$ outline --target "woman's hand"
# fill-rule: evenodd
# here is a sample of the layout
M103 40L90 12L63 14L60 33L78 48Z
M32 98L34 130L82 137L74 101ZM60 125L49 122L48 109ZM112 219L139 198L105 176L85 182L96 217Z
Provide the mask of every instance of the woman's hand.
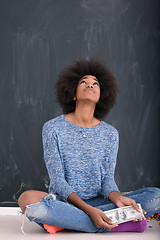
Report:
M139 208L135 200L128 197L126 197L122 195L118 198L120 199L118 200L116 205L118 206L116 207L122 207L132 205L138 212L142 212L139 210ZM137 221L137 220L139 221L147 219L144 217L142 218L141 218L133 220L133 221ZM147 213L142 209L144 215Z
M121 194L117 192L112 192L108 195L110 196L110 200L115 203L117 207L132 206L139 212L142 212L139 209L139 208L135 200L128 197L126 197ZM144 217L142 218L141 218L133 220L134 222L139 220L139 221L147 219ZM147 213L142 209L144 215Z
M104 228L111 229L119 225L114 224L114 222L113 222L99 209L92 207L91 206L88 213L87 213L88 215L92 220L97 228Z
M112 222L101 210L91 206L86 203L74 192L68 196L68 199L66 200L83 211L91 218L97 228L104 228L111 229L117 226L117 225Z

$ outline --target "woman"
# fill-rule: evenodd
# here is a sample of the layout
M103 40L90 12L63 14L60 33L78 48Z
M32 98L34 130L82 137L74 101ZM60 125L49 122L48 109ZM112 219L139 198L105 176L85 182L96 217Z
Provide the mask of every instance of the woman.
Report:
M113 75L105 64L93 58L90 61L81 59L62 71L56 83L57 97L64 113L65 113L45 123L43 127L42 134L44 153L44 158L50 179L49 193L31 190L22 193L18 201L21 208L30 221L34 221L51 232L54 228L49 230L47 225L68 229L86 232L111 232L132 231L143 232L147 227L146 217L117 225L112 222L103 212L114 208L132 205L138 212L139 210L137 203L141 203L143 209L143 213L148 217L160 210L160 190L157 188L145 188L124 194L121 194L114 180L114 174L118 148L118 131L112 126L102 120L113 106L115 102L117 91L116 81Z

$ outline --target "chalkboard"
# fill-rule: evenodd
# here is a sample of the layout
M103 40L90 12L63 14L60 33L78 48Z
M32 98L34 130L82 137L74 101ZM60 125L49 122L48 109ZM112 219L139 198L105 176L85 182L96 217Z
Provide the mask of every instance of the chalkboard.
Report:
M159 144L160 140L160 98L159 94L160 86L159 80L160 70L159 20L160 4L159 0L76 0L33 0L0 0L0 7L0 134L0 206L17 206L17 200L22 192L31 189L48 192L49 179L43 158L43 151L41 133L43 124L50 119L60 115L62 111L56 99L54 85L58 75L63 68L73 61L81 57L89 59L93 56L97 56L107 64L117 79L119 90L116 104L104 120L116 127L119 132L120 141L115 178L121 191L130 191L146 186L160 186L160 160Z

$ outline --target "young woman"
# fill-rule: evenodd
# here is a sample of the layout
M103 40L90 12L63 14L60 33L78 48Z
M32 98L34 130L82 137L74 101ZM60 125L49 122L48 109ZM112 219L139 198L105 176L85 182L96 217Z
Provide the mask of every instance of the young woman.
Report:
M31 190L23 192L18 201L21 208L30 221L34 221L43 227L52 226L86 232L115 232L128 231L143 232L147 227L146 217L117 225L108 218L103 212L114 208L132 205L139 212L138 203L142 204L143 213L148 217L160 210L160 189L154 187L144 188L124 194L120 193L114 179L114 174L118 149L118 132L115 127L103 121L104 117L114 105L117 92L117 85L114 76L105 64L93 58L90 61L82 59L73 63L73 64L63 70L59 76L55 86L57 91L57 97L63 110L63 114L45 123L43 127L42 134L44 153L44 158L50 179L49 193ZM52 228L47 231L52 232Z

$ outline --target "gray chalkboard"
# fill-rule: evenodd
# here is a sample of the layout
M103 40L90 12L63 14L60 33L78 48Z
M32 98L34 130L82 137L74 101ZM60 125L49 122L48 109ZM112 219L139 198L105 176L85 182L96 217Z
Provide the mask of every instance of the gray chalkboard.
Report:
M160 2L156 0L69 0L6 0L0 0L0 7L0 128L0 206L17 206L17 199L23 191L31 189L48 191L49 179L44 162L41 135L42 126L48 120L60 115L62 111L56 99L54 85L60 71L67 65L80 57L84 57L88 59L93 56L98 56L110 67L118 82L119 90L116 104L104 120L117 128L120 136L120 141L115 178L121 191L129 191L145 186L160 186L159 172L160 174L160 153L159 149L160 139L160 98L159 94L160 86L159 79L160 71L159 22Z

